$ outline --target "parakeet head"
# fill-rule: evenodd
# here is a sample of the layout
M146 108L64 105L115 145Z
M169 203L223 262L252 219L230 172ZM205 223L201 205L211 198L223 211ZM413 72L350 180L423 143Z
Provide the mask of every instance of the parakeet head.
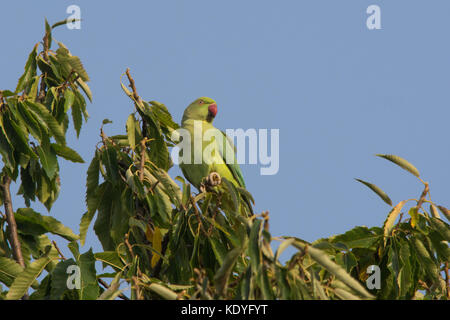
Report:
M196 120L212 122L217 113L217 106L216 102L212 99L207 97L202 97L197 99L188 106L185 110L183 116L182 122L189 119Z

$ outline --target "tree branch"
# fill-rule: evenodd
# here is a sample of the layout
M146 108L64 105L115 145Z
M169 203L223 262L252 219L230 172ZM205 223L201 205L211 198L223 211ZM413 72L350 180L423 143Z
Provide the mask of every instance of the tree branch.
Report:
M12 205L11 195L10 190L11 179L9 176L5 175L2 182L1 186L3 193L3 199L7 222L10 229L10 239L13 255L15 260L24 268L25 268L24 260L22 255L21 246L18 235L17 226Z

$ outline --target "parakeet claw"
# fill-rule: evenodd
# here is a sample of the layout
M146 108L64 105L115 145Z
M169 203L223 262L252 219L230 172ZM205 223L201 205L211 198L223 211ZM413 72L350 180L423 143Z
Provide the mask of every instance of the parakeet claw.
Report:
M200 185L199 191L203 193L203 192L208 191L215 191L212 189L220 184L221 184L221 177L217 172L213 172L208 175L208 176L204 178L202 183Z
M209 186L214 187L220 184L221 184L221 176L216 172L211 172L206 178L206 184Z

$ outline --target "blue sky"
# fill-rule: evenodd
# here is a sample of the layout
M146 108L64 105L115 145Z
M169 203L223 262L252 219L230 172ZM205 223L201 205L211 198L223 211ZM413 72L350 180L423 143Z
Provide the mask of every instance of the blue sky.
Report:
M381 226L390 208L367 188L353 180L357 177L375 183L387 192L394 202L419 196L423 187L413 176L382 159L373 156L377 153L395 154L410 160L420 171L423 179L430 182L432 199L445 206L449 206L450 152L448 143L450 56L448 13L450 2L444 0L352 1L318 0L298 1L138 1L118 2L74 1L9 1L2 4L2 49L0 55L0 89L14 89L32 46L43 37L44 17L52 23L67 18L66 8L73 3L81 7L81 30L56 29L53 36L81 58L90 76L94 99L88 110L91 116L77 140L72 129L67 143L85 158L86 164L61 163L62 191L50 214L78 232L78 224L84 211L85 173L98 141L101 122L105 117L114 121L105 128L109 135L124 133L127 116L133 111L133 106L120 88L120 75L129 67L135 79L139 93L145 100L156 100L165 104L178 123L186 106L197 97L208 96L217 101L219 111L214 124L220 128L280 129L280 171L274 176L261 176L259 166L245 164L242 168L248 189L255 197L257 211L269 210L271 219L271 231L274 236L293 235L310 241L344 232L357 225ZM368 30L366 8L373 3L381 7L381 30ZM91 227L83 252L91 246L98 252L101 248ZM21 198L14 197L14 208L23 206ZM177 167L170 170L173 177L181 173ZM35 208L45 214L45 209L36 203Z

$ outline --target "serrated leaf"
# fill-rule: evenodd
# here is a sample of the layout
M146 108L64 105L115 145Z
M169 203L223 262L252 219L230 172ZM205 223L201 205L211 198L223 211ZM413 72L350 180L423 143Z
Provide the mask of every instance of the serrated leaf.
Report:
M34 261L28 266L24 270L24 271L17 276L12 284L6 297L7 300L17 300L24 296L29 288L32 284L38 277L44 269L53 259L46 255Z
M25 101L24 103L41 118L42 122L44 122L47 126L52 135L59 144L64 145L66 144L65 139L65 133L63 128L48 110L44 105L30 101Z
M17 225L20 226L20 232L26 234L39 235L44 233L49 232L53 234L58 235L70 241L78 240L78 236L69 228L65 226L54 217L41 215L30 208L19 208L15 214L16 218Z
M66 89L64 93L64 112L67 113L70 108L71 108L73 104L75 99L75 95L72 90L68 89Z
M0 282L4 283L8 288L12 284L14 280L19 274L23 272L23 268L14 260L6 257L0 257Z
M37 49L39 45L39 43L37 43L29 55L25 66L25 71L19 80L15 91L16 93L20 92L25 89L27 85L36 74L36 69L37 65L36 63Z
M78 138L79 136L82 125L82 115L81 106L78 104L80 103L74 103L72 106L72 113L71 111L72 118L77 135Z
M50 180L53 179L58 170L58 164L56 154L52 147L48 143L47 141L43 140L44 141L40 145L36 147L36 150L39 156L40 164L41 162L42 167Z
M62 261L60 261L52 272L51 274L50 299L53 300L57 300L61 299L64 293L69 290L68 285L67 287L67 282L69 275L67 271L70 266L77 266L76 262L72 258ZM74 290L76 289L71 289Z
M80 86L83 91L88 98L91 103L92 101L92 93L89 86L80 78L79 77L76 81Z
M99 292L99 288L96 276L95 262L96 260L91 248L90 250L83 254L81 254L78 260L78 264L80 268L81 278L80 298L83 300L93 300L98 298Z
M72 149L67 146L52 143L51 146L55 153L60 156L67 160L78 163L84 163L84 161L81 157L76 151Z
M84 246L88 229L93 218L95 214L95 211L86 211L83 215L80 222L79 229L79 236L81 245Z
M117 252L115 251L107 251L103 252L95 253L94 255L97 260L102 262L115 268L121 270L123 270L125 266L124 265Z

